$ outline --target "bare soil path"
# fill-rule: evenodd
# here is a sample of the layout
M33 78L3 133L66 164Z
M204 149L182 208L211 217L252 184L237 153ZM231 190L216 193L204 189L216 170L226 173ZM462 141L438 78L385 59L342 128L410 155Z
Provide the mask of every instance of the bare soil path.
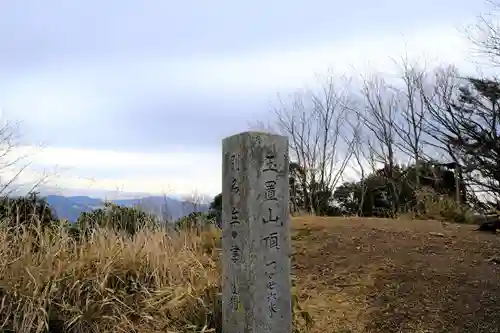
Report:
M411 332L437 332L441 333L464 332L500 333L500 236L474 231L475 226L449 224L433 221L307 217L294 219L292 236L294 249L293 272L300 297L315 320L313 332L337 332L341 333L376 332L390 333Z

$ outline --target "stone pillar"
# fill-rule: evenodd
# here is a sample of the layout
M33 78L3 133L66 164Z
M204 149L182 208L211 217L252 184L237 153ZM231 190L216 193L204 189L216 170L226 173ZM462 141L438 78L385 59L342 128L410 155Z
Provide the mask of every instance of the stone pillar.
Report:
M223 139L222 231L223 262L222 299L223 333L292 333L292 324L290 258L291 251L289 205L289 172L288 139L283 136L254 132L245 132Z

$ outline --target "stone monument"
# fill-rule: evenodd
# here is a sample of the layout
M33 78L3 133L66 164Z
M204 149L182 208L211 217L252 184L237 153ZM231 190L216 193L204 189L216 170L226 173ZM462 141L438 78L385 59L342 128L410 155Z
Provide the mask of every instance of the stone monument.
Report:
M222 223L223 271L222 285L223 293L222 299L223 333L292 333L291 279L290 273L291 267L290 258L291 252L289 202L289 166L288 139L284 136L255 132L245 132L223 139Z

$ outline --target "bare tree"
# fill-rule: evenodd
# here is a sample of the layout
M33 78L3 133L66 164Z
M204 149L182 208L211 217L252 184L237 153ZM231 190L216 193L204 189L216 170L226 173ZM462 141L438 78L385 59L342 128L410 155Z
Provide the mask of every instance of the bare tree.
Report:
M500 64L500 24L498 19L500 12L500 1L496 0L487 0L486 3L488 3L490 7L490 12L480 15L477 22L472 26L467 27L465 31L469 40L473 43L472 54L480 59L480 63L484 63L484 59L489 64L497 68Z
M289 137L290 147L292 156L303 170L300 177L301 188L306 189L306 201L310 212L315 213L314 198L313 192L331 192L338 182L352 153L352 140L345 147L341 147L343 126L349 102L349 94L346 86L339 87L335 82L334 76L330 75L321 81L321 88L317 90L309 89L296 92L293 96L290 104L280 101L280 106L274 109L277 119L277 127L281 133Z
M416 63L411 63L405 56L399 64L401 72L397 88L395 86L398 102L398 110L399 110L395 124L395 132L399 138L396 142L400 151L412 158L415 165L415 170L414 189L419 189L421 176L420 169L421 162L425 159L424 155L425 135L425 126L426 118L429 114L427 106L424 99L421 94L422 90L420 88L425 80L427 74L424 68L419 68Z
M465 186L467 185L468 193L471 199L477 202L476 197L472 194L483 192L494 193L494 197L499 197L500 191L496 179L500 179L497 172L498 159L496 155L498 151L499 133L498 103L499 97L497 80L466 78L459 77L454 67L447 67L436 70L434 80L422 86L422 94L430 115L426 124L428 136L433 138L433 145L447 154L450 164L455 167L457 200L463 200L466 196Z
M418 81L419 96L425 105L428 117L425 118L424 129L426 136L425 144L430 146L448 155L449 159L454 162L458 162L459 158L447 139L445 133L453 133L453 135L460 135L459 120L452 111L453 101L457 96L460 86L463 82L459 77L457 69L454 66L438 67L429 75L424 79Z
M361 190L359 202L357 209L357 215L359 216L363 215L364 200L368 190L368 187L366 183L367 174L376 170L376 163L374 154L372 149L369 149L369 136L363 130L365 126L364 118L360 112L351 113L347 123L351 130L352 137L346 137L345 140L348 144L352 140L352 164L356 164L351 166L352 170L357 173Z
M388 85L384 79L379 76L376 75L363 81L362 94L365 104L364 109L358 111L363 118L365 126L373 135L373 141L368 141L367 144L379 163L383 165L383 173L391 186L391 190L392 214L398 214L399 208L399 193L395 170L396 165L397 135L397 127L396 123L397 119L399 104L397 93L392 87Z

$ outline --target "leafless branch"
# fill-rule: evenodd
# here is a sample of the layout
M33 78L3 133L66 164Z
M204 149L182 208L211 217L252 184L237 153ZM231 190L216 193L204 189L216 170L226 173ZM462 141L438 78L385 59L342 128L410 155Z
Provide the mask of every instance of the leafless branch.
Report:
M303 188L310 188L312 184L319 184L319 191L330 191L337 185L353 151L354 140L342 140L346 116L349 109L350 98L347 79L342 79L346 84L342 86L336 83L334 76L319 78L320 89L306 89L298 91L291 97L291 103L284 103L281 99L279 107L273 109L276 115L278 128L281 132L289 137L290 147L292 155L300 166L306 171L303 175L301 181ZM312 206L312 195L309 190L309 202ZM309 210L314 211L311 205Z

